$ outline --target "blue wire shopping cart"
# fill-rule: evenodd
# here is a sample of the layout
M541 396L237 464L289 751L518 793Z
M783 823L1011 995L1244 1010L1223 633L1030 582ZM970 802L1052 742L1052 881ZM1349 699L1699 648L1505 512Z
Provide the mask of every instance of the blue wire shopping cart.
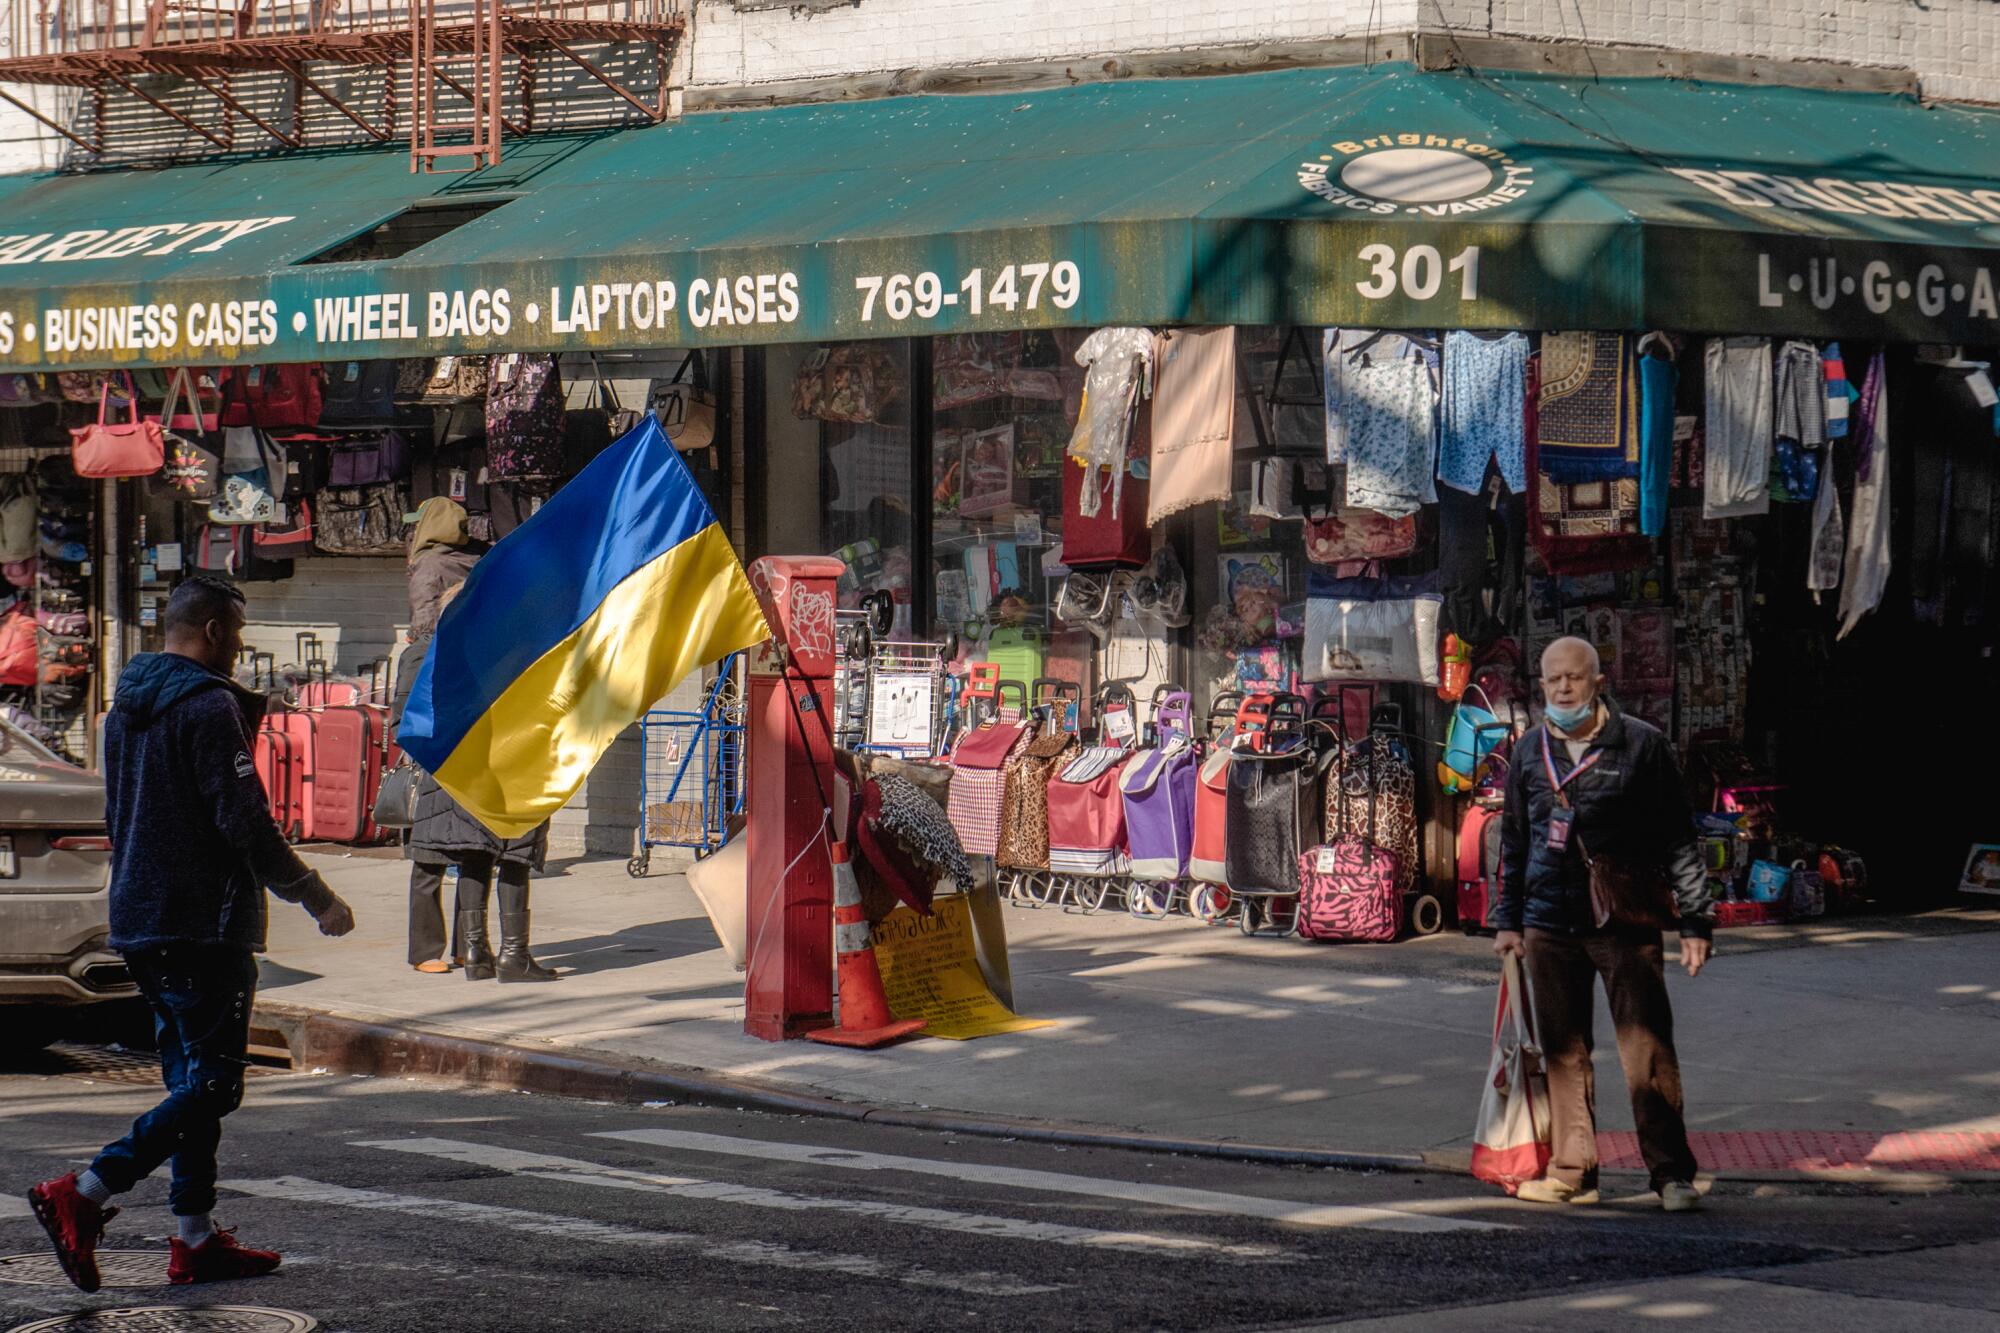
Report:
M627 866L628 874L637 879L648 873L653 847L690 848L698 859L718 851L729 839L729 817L742 813L744 802L744 737L742 696L736 672L741 654L731 654L721 665L699 711L653 710L642 719L641 837L638 851Z

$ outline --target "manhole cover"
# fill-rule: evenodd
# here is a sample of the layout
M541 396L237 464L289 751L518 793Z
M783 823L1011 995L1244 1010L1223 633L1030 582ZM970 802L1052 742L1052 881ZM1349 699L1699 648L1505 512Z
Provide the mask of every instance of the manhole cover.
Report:
M161 1068L158 1056L154 1054L79 1043L59 1042L42 1054L41 1067L24 1072L38 1072L105 1082L157 1088L161 1083ZM246 1067L247 1078L283 1072L253 1063Z
M111 1288L142 1288L166 1286L168 1255L165 1251L99 1250L97 1258L103 1287ZM71 1284L53 1253L45 1252L0 1257L0 1282L18 1284L66 1287Z
M317 1319L295 1312L255 1307L212 1306L204 1307L154 1306L98 1309L17 1326L7 1333L313 1333L321 1327Z

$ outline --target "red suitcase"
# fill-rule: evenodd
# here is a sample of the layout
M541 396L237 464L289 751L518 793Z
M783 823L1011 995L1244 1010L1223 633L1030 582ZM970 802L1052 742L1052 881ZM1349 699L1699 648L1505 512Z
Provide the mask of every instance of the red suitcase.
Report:
M292 841L315 840L315 814L311 798L316 757L316 727L314 714L285 709L273 709L266 717L258 737L260 750L268 753L269 773L260 767L272 805L273 818Z
M1467 810L1458 834L1458 923L1467 934L1491 929L1489 914L1499 894L1502 810L1498 807L1475 804Z
M329 707L313 714L315 729L310 802L314 836L321 840L362 845L384 841L384 832L372 819L373 805L393 750L387 738L387 720L384 710L370 705Z
M268 719L257 734L253 748L253 761L268 798L273 819L286 837L295 841L300 839L305 803L304 765L297 738L287 730L273 725Z

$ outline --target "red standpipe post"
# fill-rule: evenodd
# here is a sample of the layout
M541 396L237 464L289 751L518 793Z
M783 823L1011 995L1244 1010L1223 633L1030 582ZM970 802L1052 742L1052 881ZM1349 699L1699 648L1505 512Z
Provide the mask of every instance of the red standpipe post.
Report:
M768 1041L786 1040L832 1024L832 877L823 801L833 801L836 781L832 761L832 685L834 669L836 583L846 566L832 557L773 557L757 559L748 570L775 638L751 657L747 749L746 1033Z

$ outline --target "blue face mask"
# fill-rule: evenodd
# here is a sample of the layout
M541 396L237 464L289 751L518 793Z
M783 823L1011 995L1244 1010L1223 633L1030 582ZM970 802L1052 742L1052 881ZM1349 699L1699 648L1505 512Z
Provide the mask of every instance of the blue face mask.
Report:
M1594 712L1595 700L1568 709L1551 703L1545 706L1545 718L1563 731L1571 731L1588 720Z

